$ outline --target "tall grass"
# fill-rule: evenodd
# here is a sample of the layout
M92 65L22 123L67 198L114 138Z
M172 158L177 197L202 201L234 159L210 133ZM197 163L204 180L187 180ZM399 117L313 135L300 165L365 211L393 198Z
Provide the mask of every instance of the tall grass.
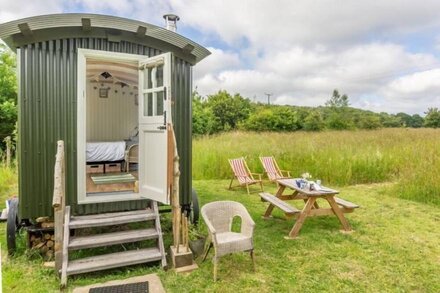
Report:
M371 131L332 131L316 133L299 132L289 133L263 133L233 132L210 137L195 138L193 145L193 179L221 179L230 178L231 172L227 159L245 156L250 169L254 172L262 172L259 156L274 156L282 169L291 170L293 176L298 176L303 172L308 172L328 185L339 186L390 181L397 181L396 188L392 192L404 198L417 200L440 205L440 130L430 129L383 129Z
M3 206L4 201L12 196L17 194L18 187L17 184L18 179L17 176L16 169L14 168L8 168L0 162L0 207Z

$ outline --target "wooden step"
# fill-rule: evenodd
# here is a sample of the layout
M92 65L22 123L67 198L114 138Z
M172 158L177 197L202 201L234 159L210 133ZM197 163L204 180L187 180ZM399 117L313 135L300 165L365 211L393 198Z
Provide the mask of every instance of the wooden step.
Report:
M159 234L153 227L148 229L140 229L134 230L100 234L96 235L73 237L71 238L68 247L69 250L74 250L97 247L106 246L125 243L136 242L145 240L158 238Z
M293 214L298 213L301 211L290 205L286 202L276 197L271 194L267 193L259 193L260 197L265 200L267 201L271 204L281 209L284 213L289 214Z
M72 229L84 228L89 227L100 227L105 226L118 225L128 223L138 222L150 220L155 220L156 214L152 210L148 209L145 210L129 212L108 213L96 215L78 216L72 217L70 221L69 227Z
M348 209L352 209L359 208L359 205L353 203L337 197L334 197L335 200L337 204Z
M132 250L121 252L97 256L84 258L78 260L70 261L67 268L67 275L71 275L89 272L109 269L119 267L150 262L155 261L160 261L162 258L159 248L153 247L155 248L149 248L136 250Z

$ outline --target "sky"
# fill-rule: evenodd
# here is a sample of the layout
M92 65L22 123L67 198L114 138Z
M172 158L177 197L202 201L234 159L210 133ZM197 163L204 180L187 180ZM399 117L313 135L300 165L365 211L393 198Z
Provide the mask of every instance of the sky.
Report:
M324 105L335 89L348 95L352 106L377 112L422 114L430 107L440 107L440 0L384 0L380 1L350 0L216 0L110 0L106 1L88 0L0 0L0 23L35 15L77 12L107 14L134 19L164 27L163 15L171 12L180 16L177 32L208 48L213 53L194 67L194 86L201 95L207 96L224 89L233 94L238 93L254 101L267 102L267 93L271 94L271 103L306 106Z

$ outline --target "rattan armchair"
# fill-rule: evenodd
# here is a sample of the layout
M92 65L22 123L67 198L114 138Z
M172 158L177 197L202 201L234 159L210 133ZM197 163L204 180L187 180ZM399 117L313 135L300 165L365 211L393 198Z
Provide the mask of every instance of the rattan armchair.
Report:
M211 247L214 246L214 255L213 259L214 269L214 282L217 278L217 267L219 257L236 252L250 252L254 270L255 272L255 263L253 251L253 233L255 224L244 206L240 203L232 201L219 201L205 204L200 211L209 231L209 238L204 255L203 260L205 260ZM237 216L241 218L241 232L232 232L232 225L233 219Z
M125 153L125 162L126 172L129 172L130 170L129 166L131 162L132 163L138 163L139 152L139 148L138 144L132 144Z

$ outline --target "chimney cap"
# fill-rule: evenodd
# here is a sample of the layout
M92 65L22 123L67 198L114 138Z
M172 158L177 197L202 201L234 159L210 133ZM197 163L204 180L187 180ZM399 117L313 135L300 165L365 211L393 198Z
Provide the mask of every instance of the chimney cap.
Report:
M163 15L163 18L167 20L175 21L179 21L180 19L181 18L177 15L173 14L167 14Z

